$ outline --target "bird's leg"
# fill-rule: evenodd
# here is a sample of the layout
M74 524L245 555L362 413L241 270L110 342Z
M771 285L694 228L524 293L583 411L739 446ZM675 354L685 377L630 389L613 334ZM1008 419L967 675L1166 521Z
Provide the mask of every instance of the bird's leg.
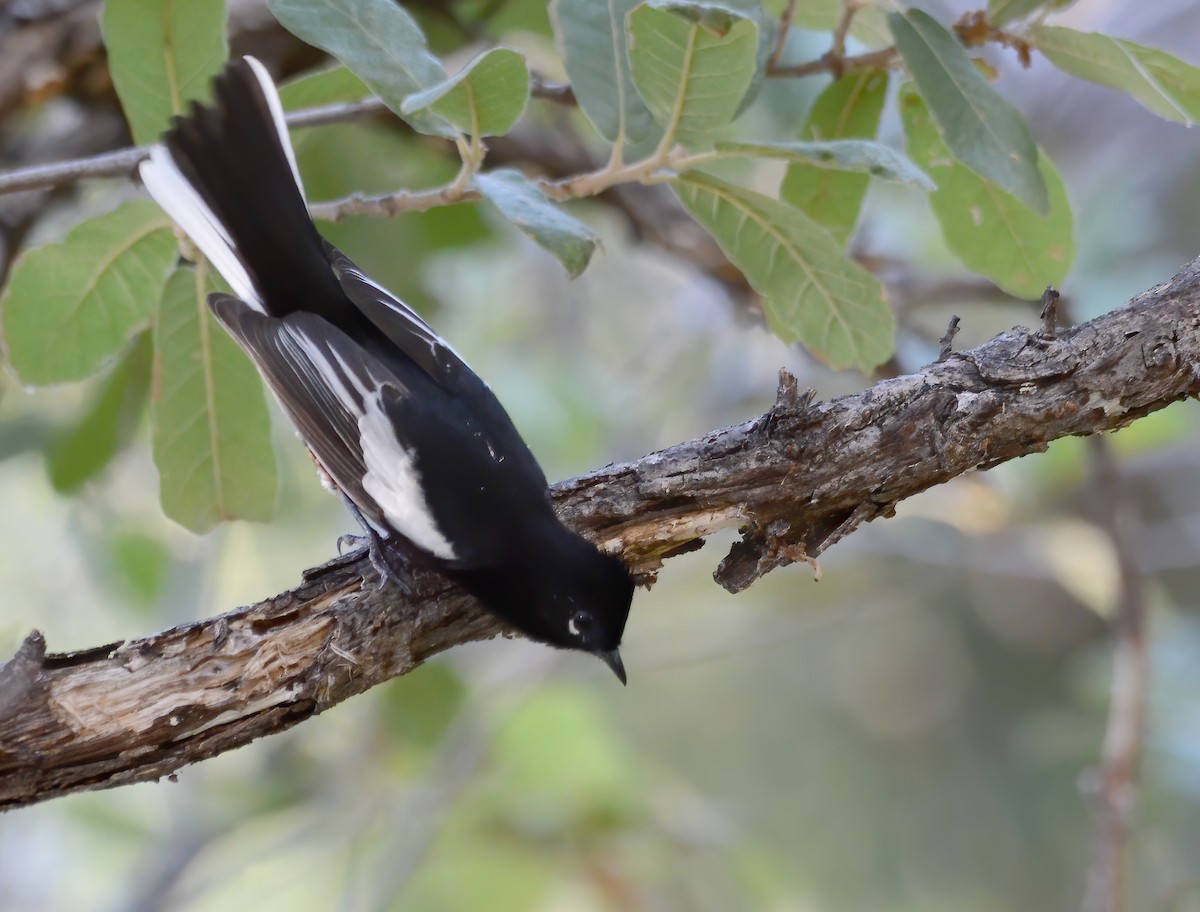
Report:
M344 534L338 538L339 551L347 544L358 547L365 541L372 566L380 576L377 589L382 590L390 580L407 595L412 595L410 580L414 571L413 562L403 548L388 541L368 522L359 509L345 494L339 491L347 507L359 522L365 533L364 535Z

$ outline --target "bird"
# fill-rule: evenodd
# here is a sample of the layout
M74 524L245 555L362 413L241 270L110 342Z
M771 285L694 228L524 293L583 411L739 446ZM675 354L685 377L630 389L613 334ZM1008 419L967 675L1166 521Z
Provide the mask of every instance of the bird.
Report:
M275 83L261 62L249 55L233 60L214 78L211 102L194 101L171 125L138 168L144 188L226 280L232 293L210 293L207 302L216 319L249 357L314 458L323 480L339 491L364 528L380 577L403 584L414 563L435 567L459 583L496 617L531 639L556 647L594 653L625 683L627 678L619 650L635 586L626 565L565 526L554 512L544 472L492 390L421 316L367 275L320 235L310 215Z

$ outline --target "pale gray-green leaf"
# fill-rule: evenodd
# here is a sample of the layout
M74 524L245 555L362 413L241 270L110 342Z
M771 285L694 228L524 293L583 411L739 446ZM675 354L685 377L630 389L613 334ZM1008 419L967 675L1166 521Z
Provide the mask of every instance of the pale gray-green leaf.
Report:
M177 255L177 244L168 219L153 202L137 199L75 227L62 242L31 249L15 261L7 287L0 299L0 313L8 362L23 384L34 387L77 380L93 374L123 350L131 338L145 327Z
M559 206L545 197L541 191L520 173L512 170L499 170L476 175L473 180L474 185L501 213L509 221L559 259L572 278L579 275L586 267L597 245L597 237L586 225L568 214Z
M427 113L404 115L401 109L404 98L411 94L437 85L445 79L444 69L428 48L425 36L416 22L399 4L389 0L270 0L267 5L283 26L306 42L322 49L334 56L355 74L394 111L419 131L433 135L452 136L455 131L441 119Z
M1038 26L1030 30L1029 43L1041 52L1057 67L1079 78L1104 85L1127 93L1160 117L1188 125L1200 122L1200 69L1157 49L1096 33L1085 33L1061 27Z
M734 11L753 22L758 30L758 44L755 73L747 90L735 113L735 117L741 115L753 102L757 97L765 80L769 61L778 39L778 20L768 12L761 0L703 0L699 2L710 2Z
M452 77L433 87L407 97L401 106L406 115L425 110L431 111L464 133L475 136L503 135L512 129L523 113L529 98L529 75L524 56L508 48L494 48L474 58Z
M770 327L786 342L799 341L832 367L867 371L886 360L893 351L894 316L883 299L880 284L869 272L847 258L835 239L797 209L699 172L688 172L672 184L686 208L712 234L727 256L745 275L752 287L762 295Z
M792 162L804 162L819 167L835 170L863 173L873 177L908 184L923 190L933 190L935 185L928 175L903 154L881 143L868 140L842 139L844 140L776 142L727 142L717 143L717 152L740 157L755 157L780 159Z
M658 139L659 128L633 85L627 49L626 17L642 0L551 0L550 13L557 41L575 96L587 117L606 139L635 146Z
M1043 153L1038 161L1049 190L1049 211L1045 216L1035 212L1018 200L954 160L944 145L924 103L910 85L901 91L900 104L910 155L932 175L939 187L929 198L948 246L968 268L992 281L1018 298L1035 299L1047 285L1059 285L1066 276L1074 257L1072 213L1063 183L1052 162Z
M220 521L235 519L267 520L274 511L277 489L276 463L270 433L270 421L261 383L252 364L212 316L206 299L213 286L207 279L207 263L197 269L180 268L170 277L162 296L155 327L155 363L151 407L153 457L160 476L160 497L165 514L192 531L205 532Z
M691 149L711 148L721 130L733 120L755 75L759 31L752 21L736 13L706 4L664 3L660 6L647 4L636 9L629 17L631 67L635 86L669 140Z
M225 0L107 0L102 11L102 24L109 69L136 144L151 144L168 128L171 115L183 113L187 101L208 98L211 79L219 72L229 53L225 35Z
M1037 164L1038 150L1023 115L993 90L958 41L932 17L918 10L889 14L889 21L898 47L952 154L962 163L1043 214L1048 210L1047 188Z

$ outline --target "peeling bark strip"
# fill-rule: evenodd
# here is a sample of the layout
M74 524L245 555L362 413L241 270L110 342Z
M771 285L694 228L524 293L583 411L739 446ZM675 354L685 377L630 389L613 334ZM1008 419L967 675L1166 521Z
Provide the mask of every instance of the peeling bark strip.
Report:
M1051 338L1019 328L931 365L916 374L882 382L858 394L815 405L785 373L776 406L760 417L631 462L607 467L557 485L553 495L565 520L623 556L648 583L665 558L699 546L702 537L729 526L744 534L715 572L719 583L737 592L774 567L817 554L870 519L892 513L896 502L954 477L1044 449L1055 438L1115 429L1200 390L1200 263L1197 259L1171 280L1099 319ZM122 644L63 655L48 654L37 632L0 671L0 810L69 793L161 778L182 767L289 727L361 691L408 671L450 646L498 635L501 627L460 591L435 573L419 573L406 594L390 586L378 591L369 561L360 551L307 572L302 586L252 606Z

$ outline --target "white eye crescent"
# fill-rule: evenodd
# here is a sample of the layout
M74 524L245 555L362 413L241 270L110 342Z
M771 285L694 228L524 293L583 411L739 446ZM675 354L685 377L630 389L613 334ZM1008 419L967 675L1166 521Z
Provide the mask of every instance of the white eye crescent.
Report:
M592 615L585 611L580 610L573 613L568 621L567 628L570 635L577 637L584 636L594 625L594 619Z

